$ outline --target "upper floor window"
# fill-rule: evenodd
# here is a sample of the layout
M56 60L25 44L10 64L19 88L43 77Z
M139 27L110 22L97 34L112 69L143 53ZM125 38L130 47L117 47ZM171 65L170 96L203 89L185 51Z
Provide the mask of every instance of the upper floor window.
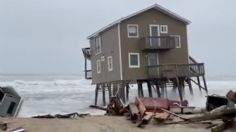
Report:
M108 56L108 71L113 71L113 63L112 56Z
M168 32L168 26L166 25L160 25L160 32L164 34L167 34Z
M177 48L181 48L181 39L180 35L171 35L174 39L173 40L176 47Z
M96 37L95 38L95 53L96 55L101 53L101 38L102 37L98 36Z
M99 60L97 60L96 64L97 62L97 72L98 74L101 73L101 61Z
M128 37L131 38L138 38L139 35L138 30L138 24L128 24L127 27Z
M139 53L129 53L129 68L139 68L140 66L140 60Z

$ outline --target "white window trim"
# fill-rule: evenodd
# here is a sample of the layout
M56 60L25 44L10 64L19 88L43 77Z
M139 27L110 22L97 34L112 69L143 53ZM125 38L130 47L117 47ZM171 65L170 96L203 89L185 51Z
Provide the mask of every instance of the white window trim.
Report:
M179 35L169 35L171 36L180 38L179 39L179 46L176 45L176 48L181 48L182 44L181 43L181 36Z
M160 32L163 34L167 34L168 32L168 26L166 25L160 25ZM166 28L166 30L164 31L161 29Z
M101 72L101 61L99 60L96 61L97 73L100 74ZM100 66L100 70L99 68Z
M153 37L151 28L153 27L157 27L158 31L158 36L160 36L160 26L156 24L150 24L149 27L149 34L151 37L152 35Z
M107 58L108 62L107 60L108 64L108 71L113 71L113 61L112 56L108 56ZM111 63L111 68L109 64ZM110 60L111 60L111 61L110 62Z
M127 30L128 38L139 38L139 31L138 24L127 24ZM129 26L133 26L137 27L137 36L130 36L129 33Z
M129 53L129 68L140 68L140 54L138 53ZM130 56L133 55L137 55L138 61L138 65L131 65L131 57Z
M102 53L102 45L101 36L97 36L94 38L95 48L95 55L98 55ZM97 48L96 44L97 46L96 40L97 38L100 44L100 48L99 52L97 52Z

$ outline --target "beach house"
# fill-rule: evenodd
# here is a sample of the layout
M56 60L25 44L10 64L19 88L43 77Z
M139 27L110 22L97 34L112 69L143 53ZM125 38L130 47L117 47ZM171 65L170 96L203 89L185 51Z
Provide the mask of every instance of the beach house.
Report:
M89 38L90 46L82 49L85 57L85 77L88 79L92 79L92 84L96 84L95 95L95 104L97 104L97 97L100 90L102 93L103 103L106 104L106 98L105 93L108 92L109 97L112 96L117 95L125 101L129 99L129 92L130 84L137 84L138 96L145 96L143 90L143 84L147 85L148 96L152 97L155 96L162 97L166 88L170 87L178 89L181 101L183 99L182 94L184 87L188 86L192 94L192 83L198 85L200 89L208 90L207 89L205 78L204 63L197 63L190 55L188 48L187 27L190 23L190 21L157 4L156 4L115 21L87 37ZM87 62L90 61L91 67ZM201 78L204 81L200 81ZM202 85L201 82L205 82Z

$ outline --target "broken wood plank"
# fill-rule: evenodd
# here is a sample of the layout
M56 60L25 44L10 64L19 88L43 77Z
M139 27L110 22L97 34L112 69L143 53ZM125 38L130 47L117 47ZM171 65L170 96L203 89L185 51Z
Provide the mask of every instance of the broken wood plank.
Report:
M236 109L223 109L223 110L212 112L208 112L202 115L194 117L187 119L191 122L196 122L201 121L212 120L219 119L228 120L232 120L232 118L236 117Z
M189 120L187 119L189 118L185 118L170 111L164 109L160 109L163 111L175 116L181 118L179 119L183 119L185 121Z
M139 111L135 103L131 103L127 106L129 107L129 111L131 116L131 120L137 120L138 118Z
M144 125L148 124L148 123L152 118L154 115L154 113L152 112L145 112L145 114L142 119L140 123L139 122L138 127L142 127L140 128L144 127Z
M146 111L146 107L144 105L140 100L140 99L136 97L136 99L138 107L141 117L143 117Z
M166 112L162 112L164 113L155 113L154 117L153 118L158 122L162 122L166 120L170 117L170 114Z
M106 111L107 109L107 108L95 105L91 105L88 107L93 108Z
M26 130L24 128L20 127L16 128L15 128L8 130L6 131L8 132L25 132Z
M227 121L229 122L224 122L215 126L212 128L211 127L211 132L222 132L227 129L231 127L232 127L233 122L231 121Z

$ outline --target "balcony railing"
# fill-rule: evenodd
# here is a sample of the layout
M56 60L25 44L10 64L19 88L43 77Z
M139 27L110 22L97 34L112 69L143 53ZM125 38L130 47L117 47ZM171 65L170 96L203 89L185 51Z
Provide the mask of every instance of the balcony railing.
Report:
M148 74L149 78L166 78L183 77L187 77L200 76L205 74L204 67L204 63L197 63L195 64L176 64L160 65L148 66Z
M85 58L90 59L91 55L91 49L89 48L82 48L83 53Z
M92 79L92 70L85 70L85 79Z
M141 50L151 50L168 49L172 49L177 48L180 44L180 37L178 36L147 36L149 37L145 37L141 38L140 42L140 46Z

